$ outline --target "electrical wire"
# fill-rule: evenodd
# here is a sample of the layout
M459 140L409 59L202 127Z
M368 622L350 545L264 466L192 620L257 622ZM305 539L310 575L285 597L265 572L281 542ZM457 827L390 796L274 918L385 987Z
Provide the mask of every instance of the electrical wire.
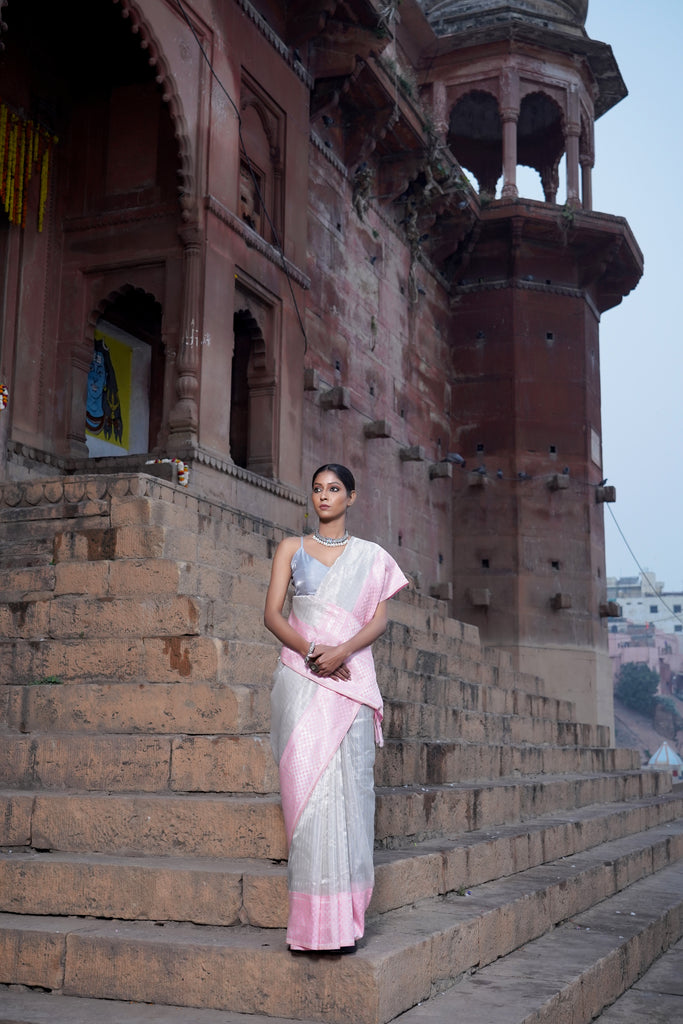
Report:
M621 528L609 504L608 509L618 531L642 576L649 580L648 574L642 567ZM661 594L655 594L654 596L670 613L678 622L683 624L683 618L670 607L664 599Z
M273 246L281 257L281 264L287 280L290 293L304 342L304 355L308 350L308 341L303 321L296 298L283 247L277 230L271 218L256 175L249 157L242 133L242 120L238 107L216 71L189 17L181 0L176 0L176 4L193 37L202 56L207 65L212 77L229 102L235 113L238 126L238 134L241 154L244 158L256 192L259 199L274 240Z

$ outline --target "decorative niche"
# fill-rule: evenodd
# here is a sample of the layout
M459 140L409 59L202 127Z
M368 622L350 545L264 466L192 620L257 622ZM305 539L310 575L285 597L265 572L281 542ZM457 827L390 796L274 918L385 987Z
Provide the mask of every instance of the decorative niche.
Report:
M272 244L282 241L284 192L285 113L266 92L243 71L240 106L241 110L243 148L248 158L242 156L240 164L240 180L239 209L241 219Z

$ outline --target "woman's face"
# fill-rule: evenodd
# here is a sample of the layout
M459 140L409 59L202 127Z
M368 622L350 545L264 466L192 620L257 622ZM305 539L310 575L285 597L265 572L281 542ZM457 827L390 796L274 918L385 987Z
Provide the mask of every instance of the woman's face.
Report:
M347 509L355 499L355 492L348 493L344 485L332 471L326 470L319 474L313 483L312 498L314 508L321 521L331 521L344 515Z

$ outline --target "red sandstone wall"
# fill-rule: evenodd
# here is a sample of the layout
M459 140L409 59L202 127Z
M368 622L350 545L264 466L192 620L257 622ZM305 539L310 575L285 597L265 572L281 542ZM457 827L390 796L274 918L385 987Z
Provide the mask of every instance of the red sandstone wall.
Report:
M305 485L313 469L327 459L346 462L357 475L359 499L352 513L352 529L387 546L407 568L422 572L424 587L451 578L450 537L450 479L429 479L429 466L449 451L451 431L451 392L446 295L421 267L417 272L425 293L414 306L408 300L408 253L400 232L371 207L362 222L352 207L350 185L317 148L310 148L308 271L312 287L306 298L308 349L304 364L319 372L321 390L305 393L303 457ZM340 385L349 388L351 409L323 411L319 405L323 388ZM387 420L392 437L367 440L363 426L375 420ZM425 462L402 462L400 456L402 447L423 445Z

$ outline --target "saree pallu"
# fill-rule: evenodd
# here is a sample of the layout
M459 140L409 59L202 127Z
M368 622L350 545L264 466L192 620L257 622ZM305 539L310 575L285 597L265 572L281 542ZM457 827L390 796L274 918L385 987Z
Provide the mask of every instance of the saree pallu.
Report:
M307 669L301 656L283 647L273 686L271 742L279 768L283 810L289 848L288 881L290 904L287 939L291 949L335 949L352 945L364 933L364 916L372 894L374 878L374 739L381 743L382 705L370 647L357 652L345 662L351 673L349 680L319 679ZM290 622L305 639L336 645L356 634L373 617L378 605L408 583L393 559L377 545L351 537L344 552L327 573L315 594L293 598Z

